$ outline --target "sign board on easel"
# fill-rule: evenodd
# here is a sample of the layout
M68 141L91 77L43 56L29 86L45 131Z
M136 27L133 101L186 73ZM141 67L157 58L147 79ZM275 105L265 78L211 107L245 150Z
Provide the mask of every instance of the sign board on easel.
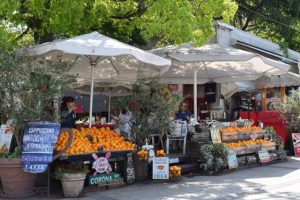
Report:
M167 157L155 157L154 159L153 157L153 161L152 178L155 179L169 179L169 158Z
M292 133L293 144L294 148L294 152L295 156L298 156L296 157L300 156L300 133Z
M237 157L235 151L231 150L232 149L227 149L227 157L228 165L229 169L234 169L238 168L238 162Z
M258 151L258 155L259 157L260 163L264 164L265 163L271 162L271 158L270 155L267 150L263 149L260 151Z
M52 162L53 154L54 147L57 142L57 140L60 128L60 124L53 122L41 121L39 122L28 122L26 127L24 131L23 144L22 155L23 171L30 173L42 173L46 171L48 164Z

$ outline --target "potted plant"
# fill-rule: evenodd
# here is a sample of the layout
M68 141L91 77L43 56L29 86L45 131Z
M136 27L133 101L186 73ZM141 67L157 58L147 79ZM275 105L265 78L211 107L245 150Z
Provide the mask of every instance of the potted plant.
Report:
M142 149L138 151L135 157L134 164L136 180L138 181L142 181L146 179L148 174L149 156L149 152L146 150Z
M87 173L89 172L87 166L83 165L76 166L68 165L58 165L60 166L56 166L54 173L54 178L58 180L61 180L63 191L64 197L71 198L78 197L81 193L82 192Z
M224 145L222 144L205 144L200 147L200 168L202 168L210 174L212 174L220 172L222 170L226 163L227 153L227 151Z
M150 138L147 137L152 134L160 134L169 128L170 119L174 114L183 98L181 94L177 92L171 92L166 85L161 83L154 78L150 77L144 77L139 79L133 86L132 91L132 95L127 97L119 97L114 99L114 104L120 107L125 108L129 108L132 113L132 131L134 140L139 147L145 144L145 140Z
M283 102L277 107L278 112L281 117L286 123L289 132L288 139L286 147L291 151L289 152L293 152L293 145L291 133L299 133L300 129L300 89L293 91L290 95L285 97Z
M1 98L0 106L1 120L2 124L7 119L12 119L13 139L12 146L15 151L2 154L0 158L0 176L2 183L4 196L11 197L24 197L32 194L35 181L35 175L26 173L22 170L21 156L23 135L23 130L27 121L42 120L57 120L57 113L55 107L57 101L57 97L65 90L70 83L72 83L75 77L67 74L71 65L63 61L59 61L55 63L51 63L46 61L41 61L37 62L35 58L21 57L13 52L0 51L0 94Z

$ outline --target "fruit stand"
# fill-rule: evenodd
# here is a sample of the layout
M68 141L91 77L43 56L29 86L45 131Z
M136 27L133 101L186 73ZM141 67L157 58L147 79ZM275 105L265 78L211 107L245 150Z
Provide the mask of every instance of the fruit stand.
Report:
M85 186L91 186L95 185L100 186L108 186L114 184L125 183L130 183L134 182L135 176L134 172L132 155L136 150L135 145L125 139L117 133L110 129L110 127L106 127L98 128L94 127L89 129L90 128L73 129L69 132L66 130L61 130L57 143L54 151L59 152L65 149L63 153L53 165L54 166L59 166L63 165L72 166L87 166L89 172L85 181Z
M267 163L260 158L261 153L268 154L269 158L268 158L267 162L275 161L280 159L280 154L278 146L275 141L267 131L259 127L255 126L250 126L246 127L242 127L240 128L236 127L220 128L220 132L222 139L223 144L230 150L232 150L236 154L239 166L246 165L256 164L261 163Z

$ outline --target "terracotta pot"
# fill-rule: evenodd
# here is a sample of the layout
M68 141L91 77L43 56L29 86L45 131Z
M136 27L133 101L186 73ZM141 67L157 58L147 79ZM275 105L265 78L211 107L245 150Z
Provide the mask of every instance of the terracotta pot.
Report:
M9 198L15 198L28 197L34 195L34 188L36 180L36 174L27 173L23 171L21 159L0 159L0 175L3 187L3 192L2 196Z
M78 197L82 191L83 189L84 183L86 178L86 174L82 173L70 174L65 173L67 174L63 174L61 182L62 182L63 192L65 197L70 198Z
M146 179L148 175L148 161L143 160L139 160L136 155L134 160L135 176L137 181L142 181Z

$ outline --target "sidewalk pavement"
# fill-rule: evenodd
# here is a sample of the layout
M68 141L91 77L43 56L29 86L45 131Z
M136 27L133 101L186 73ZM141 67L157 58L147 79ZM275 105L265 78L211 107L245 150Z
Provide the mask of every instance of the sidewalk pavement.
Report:
M275 200L295 200L300 199L300 159L292 158L288 162L258 167L250 168L219 176L199 176L191 178L183 178L181 182L172 183L136 184L116 189L86 194L86 197L80 198L88 200L92 199L111 200L179 200L189 200L193 199L198 200L212 199L229 200L235 199L256 200L266 199Z
M260 167L255 167L236 171L228 174L217 176L196 176L191 178L183 177L179 182L157 183L139 183L115 189L86 193L79 199L84 200L153 200L205 200L209 199L228 200L294 200L300 200L300 158L290 158L288 162L279 163Z

